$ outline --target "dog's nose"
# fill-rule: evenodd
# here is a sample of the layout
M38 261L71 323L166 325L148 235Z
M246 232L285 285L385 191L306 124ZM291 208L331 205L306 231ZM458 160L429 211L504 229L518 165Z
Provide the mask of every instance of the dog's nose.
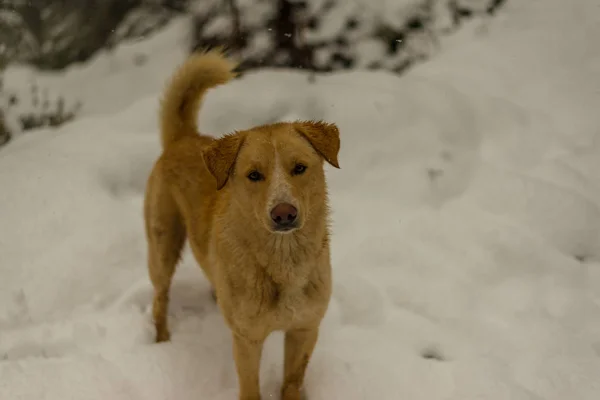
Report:
M272 219L276 225L280 226L285 227L292 225L296 219L297 215L297 209L292 205L288 203L282 203L277 205L272 209L270 214Z

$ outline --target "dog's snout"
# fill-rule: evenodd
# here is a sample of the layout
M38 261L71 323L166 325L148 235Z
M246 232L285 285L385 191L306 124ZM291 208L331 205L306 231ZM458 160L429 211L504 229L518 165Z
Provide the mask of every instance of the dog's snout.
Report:
M271 211L271 217L276 226L281 227L289 227L293 225L296 220L297 216L297 209L292 205L288 203L280 203L274 207Z

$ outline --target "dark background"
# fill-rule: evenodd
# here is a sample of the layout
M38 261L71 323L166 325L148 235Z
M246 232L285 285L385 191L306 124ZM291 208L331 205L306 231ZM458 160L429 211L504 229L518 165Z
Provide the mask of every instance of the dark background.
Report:
M121 42L139 39L161 29L174 17L190 15L189 43L184 44L190 51L224 45L242 61L241 70L265 67L301 68L317 72L323 72L357 68L383 69L400 74L416 63L428 58L440 35L450 35L469 19L492 17L507 0L456 0L445 2L441 11L436 0L420 0L402 15L378 19L358 9L349 9L348 2L368 4L368 0L84 0L0 0L0 95L2 90L2 70L12 63L25 63L43 70L60 70L70 65L87 61L101 50L109 50ZM62 99L57 104L49 105L46 112L19 116L22 131L44 126L57 126L74 118L78 109L66 110ZM10 140L11 133L2 121L6 108L20 100L10 96L0 109L0 146ZM366 56L360 44L366 44L382 50ZM32 88L32 94L40 88Z

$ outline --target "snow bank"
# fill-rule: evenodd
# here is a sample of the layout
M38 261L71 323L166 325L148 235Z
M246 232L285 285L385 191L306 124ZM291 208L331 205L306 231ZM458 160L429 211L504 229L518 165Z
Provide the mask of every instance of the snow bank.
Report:
M334 217L333 236L334 295L305 385L310 400L325 399L557 399L597 399L600 394L600 194L598 130L599 83L593 74L600 58L589 38L599 35L598 25L587 25L583 37L581 16L592 19L594 2L579 0L565 6L558 0L506 6L506 14L481 32L480 25L450 40L447 53L400 79L384 73L347 73L320 77L311 85L306 75L282 71L259 71L209 94L199 120L203 131L216 134L251 125L292 118L322 118L338 123L342 132L341 170L331 170L329 176ZM157 37L145 80L129 67L98 78L101 60L64 78L73 90L99 96L87 116L59 130L20 137L0 152L0 399L235 399L236 383L228 330L210 297L209 288L188 251L176 276L171 311L172 343L153 345L149 311L151 288L145 271L145 248L141 210L145 179L159 151L155 117L158 91L179 53L168 40ZM278 333L267 342L261 370L264 397L277 396L282 366L282 337ZM549 37L557 39L552 48L544 46Z
M4 73L4 83L7 93L16 93L21 101L13 112L23 113L33 109L32 98L29 92L33 83L46 92L50 103L54 103L55 98L62 95L70 102L83 101L81 116L104 113L109 114L121 111L146 96L153 96L163 88L165 81L157 78L176 66L185 56L188 31L188 17L180 17L175 19L160 32L150 36L147 40L123 43L112 50L105 50L98 53L90 62L82 64L74 64L60 72L39 72L31 68L20 66L10 66ZM141 56L146 62L138 62Z

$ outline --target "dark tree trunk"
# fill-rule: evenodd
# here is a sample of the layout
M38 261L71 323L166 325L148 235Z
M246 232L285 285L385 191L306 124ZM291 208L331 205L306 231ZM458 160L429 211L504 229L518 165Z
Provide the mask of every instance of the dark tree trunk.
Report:
M228 47L235 51L239 51L244 48L246 44L244 35L241 26L241 19L239 9L235 0L226 0L231 13L232 25L232 29L230 41Z
M278 49L285 52L289 57L290 65L293 67L313 69L312 54L312 49L306 46L302 38L302 31L305 25L300 16L300 11L307 5L300 3L293 3L288 0L278 0L278 11L277 18L275 22L275 42Z

